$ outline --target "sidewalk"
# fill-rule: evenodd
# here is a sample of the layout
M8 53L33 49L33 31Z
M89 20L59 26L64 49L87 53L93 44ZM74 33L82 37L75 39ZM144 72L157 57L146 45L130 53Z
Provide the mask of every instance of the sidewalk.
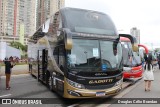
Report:
M157 98L158 102L160 99L159 100L160 96L160 70L156 70L155 72L154 70L154 75L155 79L156 80L152 81L151 91L145 91L144 86L145 84L143 80L139 83L141 84L139 84L126 94L123 96L121 97L124 98L128 98L128 100L131 98L136 98L134 99L139 98L144 98L145 101L145 98L152 98L150 99L155 98ZM134 106L139 107L159 107L160 105L160 104L113 104L108 107L136 107Z
M25 65L17 65L12 68L12 75L24 74L28 74L28 65L27 64ZM0 76L4 76L5 74L5 67L3 65L0 70Z

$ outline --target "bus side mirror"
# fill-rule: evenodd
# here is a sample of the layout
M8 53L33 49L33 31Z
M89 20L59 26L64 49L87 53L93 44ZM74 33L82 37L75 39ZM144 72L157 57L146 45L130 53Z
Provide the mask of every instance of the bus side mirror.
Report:
M64 40L65 46L66 51L67 50L71 50L72 48L72 36L70 30L66 28L60 28L59 27L58 32L60 32L59 36L58 37L59 40Z
M134 52L138 52L139 50L138 44L136 43L137 44L132 44L132 48Z
M129 39L130 39L132 45L132 49L134 52L138 52L139 51L138 42L137 44L137 39L133 36L129 34L119 34L120 37L125 37Z
M64 28L62 29L64 33L64 37L65 47L66 50L71 50L72 48L72 35L70 29Z
M72 48L72 36L67 34L65 34L65 49L67 50L71 50Z
M148 54L149 52L148 48L144 45L140 44L138 44L139 47L143 47L145 49L145 53Z

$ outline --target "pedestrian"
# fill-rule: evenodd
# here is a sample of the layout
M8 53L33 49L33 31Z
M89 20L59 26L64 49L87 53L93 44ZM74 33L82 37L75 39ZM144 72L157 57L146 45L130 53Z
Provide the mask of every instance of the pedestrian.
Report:
M159 69L160 71L160 54L158 54L158 59L157 57L158 61Z
M10 55L9 59L12 63L13 61L13 57L11 56Z
M152 62L152 58L148 57L146 60L145 69L144 67L145 70L144 75L145 87L145 91L150 91L151 89L151 81L155 80L154 79L153 70Z
M29 70L29 72L32 72L32 58L28 58Z
M10 82L11 72L11 68L13 68L13 66L11 62L8 58L5 58L4 62L5 66L5 70L6 80L6 90L10 90Z

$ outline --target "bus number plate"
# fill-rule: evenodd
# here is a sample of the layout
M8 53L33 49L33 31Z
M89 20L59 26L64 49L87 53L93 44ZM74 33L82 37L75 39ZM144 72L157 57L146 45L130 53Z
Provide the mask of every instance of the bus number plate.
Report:
M105 96L105 92L96 92L96 96Z

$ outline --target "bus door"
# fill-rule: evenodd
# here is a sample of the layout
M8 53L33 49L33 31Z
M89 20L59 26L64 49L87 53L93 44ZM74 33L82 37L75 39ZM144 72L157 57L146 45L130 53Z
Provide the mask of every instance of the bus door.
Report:
M46 74L47 70L48 60L48 50L44 49L42 50L38 50L38 82L40 80L44 82L46 82L47 77L46 76L47 72Z
M65 46L61 45L56 47L55 48L53 53L57 64L62 72L64 72L65 68L65 52L64 47ZM64 75L63 75L59 73L54 73L53 78L53 89L59 93L59 94L63 95L64 89Z

